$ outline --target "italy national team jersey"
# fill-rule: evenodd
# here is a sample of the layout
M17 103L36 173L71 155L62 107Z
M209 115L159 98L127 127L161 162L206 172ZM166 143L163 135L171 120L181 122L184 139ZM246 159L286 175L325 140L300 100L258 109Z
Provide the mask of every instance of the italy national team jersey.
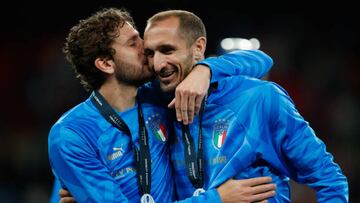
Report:
M274 83L240 76L236 76L219 81L216 89L209 95L202 118L202 138L203 146L205 190L210 190L217 187L230 178L241 179L265 176L271 176L276 185L276 196L271 198L269 202L290 202L290 191L288 182L290 178L302 184L306 184L317 191L318 202L347 202L348 196L348 187L346 178L337 164L333 162L333 156L327 152L324 144L315 134L309 125L299 114L290 98L284 90ZM195 190L189 179L184 157L184 147L182 141L181 123L175 123L175 132L177 139L171 147L171 155L175 170L175 180L176 188L179 199L190 198ZM196 150L198 147L199 123L199 115L190 126L190 131L195 143Z
M49 135L49 158L54 173L61 183L63 187L67 188L78 202L139 202L140 194L137 182L134 153L130 140L134 142L136 147L139 148L139 126L136 106L124 112L117 112L130 128L132 137L120 131L105 120L93 104L90 98L64 114L53 126ZM152 175L151 193L156 202L172 202L173 198L173 179L167 142L173 136L171 129L173 118L168 119L168 112L162 96L159 91L158 83L154 82L146 85L139 89L138 95L142 102L142 107L144 114L145 125L149 135ZM260 51L235 51L219 57L212 57L200 62L211 67L212 75L212 81L232 75L244 74L256 77L263 77L272 66L272 58ZM220 200L217 192L214 188L199 197L185 200L191 202L199 202ZM51 195L56 196L57 192Z
M137 111L137 106L119 114L131 130L132 137L120 131L104 119L93 104L89 98L84 102L74 108L62 116L56 124L52 127L49 138L49 145L50 161L56 175L60 181L72 194L78 202L140 202L140 194L137 181L133 147L130 143L130 138L139 149L138 131L139 131ZM168 120L166 117L166 109L161 106L156 106L153 101L151 105L144 103L141 105L143 109L144 118L149 136L150 154L152 158L152 175L151 194L157 202L172 202L173 185L167 140L169 135Z

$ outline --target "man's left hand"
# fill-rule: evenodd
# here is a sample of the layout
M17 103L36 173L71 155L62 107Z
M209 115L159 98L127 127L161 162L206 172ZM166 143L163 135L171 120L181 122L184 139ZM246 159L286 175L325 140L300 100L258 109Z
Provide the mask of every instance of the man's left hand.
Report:
M175 91L175 97L168 106L170 109L175 107L176 111L176 116L178 121L186 125L193 122L194 115L198 114L201 108L201 104L203 100L207 94L210 84L210 70L207 66L203 65L196 65L193 69L189 74L177 87Z

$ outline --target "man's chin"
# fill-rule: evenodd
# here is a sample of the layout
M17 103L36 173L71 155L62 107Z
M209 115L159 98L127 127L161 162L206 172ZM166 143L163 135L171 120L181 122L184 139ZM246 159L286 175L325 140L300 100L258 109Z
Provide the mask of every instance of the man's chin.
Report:
M161 91L165 93L172 92L175 90L176 86L176 84L171 84L173 83L169 84L165 84L161 83L160 84Z
M139 87L143 85L148 82L152 81L154 78L144 78L141 80L139 80L135 82L135 84L138 88Z
M139 87L145 84L146 83L151 81L155 79L154 78L153 76L146 76L144 77L135 79L130 81L131 80L127 81L127 84L132 85L138 87Z
M139 86L140 86L148 82L155 80L156 78L154 74L144 74L142 78L140 79L138 79L137 84Z

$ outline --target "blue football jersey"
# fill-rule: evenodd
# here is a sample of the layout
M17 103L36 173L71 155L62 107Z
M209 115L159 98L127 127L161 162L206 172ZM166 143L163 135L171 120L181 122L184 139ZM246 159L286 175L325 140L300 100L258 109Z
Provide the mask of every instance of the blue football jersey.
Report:
M274 83L241 76L237 76L220 80L217 87L208 97L202 117L202 138L203 146L205 190L212 190L230 178L241 179L265 176L271 176L277 187L275 197L269 199L269 202L290 202L290 190L288 182L290 178L302 184L306 184L316 190L319 202L348 202L348 188L347 179L343 174L340 167L333 161L333 157L326 149L325 145L315 134L313 130L296 109L288 94L280 87ZM195 190L189 179L184 157L184 147L182 143L182 129L180 123L175 122L176 143L171 145L171 156L175 171L175 181L178 198L184 199L192 196ZM196 150L198 148L199 122L199 115L190 126L190 131L195 143Z
M54 173L59 179L63 187L69 190L78 202L139 202L139 189L137 185L134 152L130 143L130 137L115 128L103 118L91 102L89 99L75 107L61 117L52 128L49 135L49 152L50 162ZM152 159L152 194L155 201L168 202L173 200L173 181L169 164L169 157L167 145L167 140L171 133L169 125L173 121L168 118L165 100L159 99L164 97L160 94L157 82L145 84L138 92L139 96L143 102L142 106L145 117L145 124L149 133L150 152ZM200 62L209 66L212 73L211 82L235 74L242 74L259 77L264 76L272 66L272 61L270 57L261 51L235 51L219 57L212 57ZM138 147L138 127L136 106L124 112L117 112L130 128L134 144ZM206 201L221 200L217 192L214 188L196 198L184 200L202 202ZM57 192L53 192L52 197L57 196Z
M50 162L54 172L59 179L62 185L68 189L78 202L139 202L140 198L140 194L137 181L133 147L130 141L130 138L139 149L138 129L137 106L119 114L128 126L131 132L131 137L114 127L102 117L89 98L62 116L52 128L49 137L49 148ZM166 109L161 106L151 105L144 103L142 105L145 123L149 136L150 153L152 160L152 182L151 193L156 201L161 201L172 202L173 184L167 142L168 132L168 119L166 119Z

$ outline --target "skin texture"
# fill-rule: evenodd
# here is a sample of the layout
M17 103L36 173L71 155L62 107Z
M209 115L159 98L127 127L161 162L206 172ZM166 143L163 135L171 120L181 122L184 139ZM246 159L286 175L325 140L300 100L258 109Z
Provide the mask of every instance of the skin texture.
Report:
M175 104L177 119L185 124L191 123L193 120L193 116L186 116L189 114L198 113L200 108L201 103L206 93L200 93L185 86L178 86L189 74L194 64L198 61L204 58L204 54L206 45L206 41L205 37L200 37L197 41L190 46L183 37L179 33L179 19L172 17L148 26L145 31L144 36L144 40L145 54L147 55L150 67L154 69L157 78L160 82L160 86L163 92L175 91Z

